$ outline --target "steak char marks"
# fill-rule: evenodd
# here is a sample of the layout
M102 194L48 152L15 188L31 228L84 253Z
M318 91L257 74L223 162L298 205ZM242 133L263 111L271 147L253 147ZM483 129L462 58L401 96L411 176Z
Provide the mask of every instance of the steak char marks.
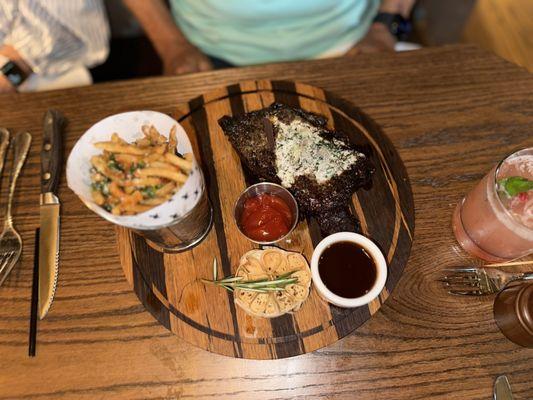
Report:
M218 121L220 125L239 155L247 171L256 180L278 183L290 190L297 200L302 214L315 217L324 236L341 231L358 231L359 223L349 210L352 193L361 187L369 185L374 168L367 156L350 143L347 137L339 132L327 130L327 120L322 116L278 103L275 103L266 108L235 117L225 116Z

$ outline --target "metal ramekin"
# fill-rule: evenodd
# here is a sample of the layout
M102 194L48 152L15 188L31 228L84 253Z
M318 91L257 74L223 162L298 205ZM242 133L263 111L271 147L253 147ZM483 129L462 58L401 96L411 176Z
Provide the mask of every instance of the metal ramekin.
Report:
M298 223L299 217L298 205L293 195L285 188L277 184L269 182L261 182L248 187L239 196L234 207L234 220L239 230L248 240L261 245L267 245L276 243L283 240L292 233ZM273 241L257 241L248 237L242 229L240 225L240 218L242 214L245 201L249 198L257 196L264 193L278 196L285 201L291 211L293 218L292 224L288 232L281 237Z

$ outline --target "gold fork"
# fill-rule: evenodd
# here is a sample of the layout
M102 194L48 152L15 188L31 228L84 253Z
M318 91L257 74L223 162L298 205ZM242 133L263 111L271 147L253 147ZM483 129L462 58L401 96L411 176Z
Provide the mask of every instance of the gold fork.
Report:
M508 283L518 280L533 280L533 273L516 272L516 273L505 272L496 268L472 267L468 268L450 268L445 270L445 276L441 280L450 294L461 295L485 295L497 293L505 287Z
M22 240L20 236L13 226L13 223L11 211L13 198L17 180L28 153L30 147L32 136L27 132L20 132L15 136L13 146L14 157L12 171L11 170L8 198L4 220L4 227L3 231L0 235L0 286L1 286L19 259L22 249Z

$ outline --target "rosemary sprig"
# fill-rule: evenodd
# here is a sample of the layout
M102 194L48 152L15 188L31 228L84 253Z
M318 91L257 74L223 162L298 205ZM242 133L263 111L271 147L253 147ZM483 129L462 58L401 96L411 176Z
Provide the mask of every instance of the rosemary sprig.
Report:
M225 289L233 292L235 289L239 289L263 293L267 292L284 290L286 285L297 282L298 278L290 276L297 271L291 271L279 276L274 280L263 279L247 281L242 277L231 276L218 280L218 274L217 261L215 257L213 264L213 280L201 279L203 283L213 284L225 288Z

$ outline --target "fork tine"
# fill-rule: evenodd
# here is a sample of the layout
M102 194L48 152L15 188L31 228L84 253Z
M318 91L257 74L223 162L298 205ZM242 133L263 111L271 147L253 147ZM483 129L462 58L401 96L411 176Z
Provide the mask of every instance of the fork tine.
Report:
M8 252L0 254L0 273L1 273L5 266L5 265L13 252Z
M455 295L468 295L477 296L483 294L481 290L477 289L478 290L449 290L448 293Z
M445 271L461 273L468 273L466 272L472 273L476 273L478 270L478 268L446 268L442 270Z
M462 273L458 274L445 275L443 278L443 279L452 280L456 279L467 280L478 280L480 279L478 275L466 273L467 274L460 274Z
M459 275L454 275L450 276L445 276L438 281L442 282L447 285L458 285L463 284L472 285L479 284L479 278L475 276Z
M12 252L4 253L2 256L0 267L0 286L2 285L5 280L6 280L12 269L17 260L15 260L13 256L15 252L11 251Z
M453 272L455 273L443 275L446 278L462 278L479 279L479 274L475 272Z
M443 283L444 288L452 290L455 289L459 290L460 289L466 289L471 290L469 289L475 288L480 289L480 285L477 283L459 282L455 282L453 283Z

